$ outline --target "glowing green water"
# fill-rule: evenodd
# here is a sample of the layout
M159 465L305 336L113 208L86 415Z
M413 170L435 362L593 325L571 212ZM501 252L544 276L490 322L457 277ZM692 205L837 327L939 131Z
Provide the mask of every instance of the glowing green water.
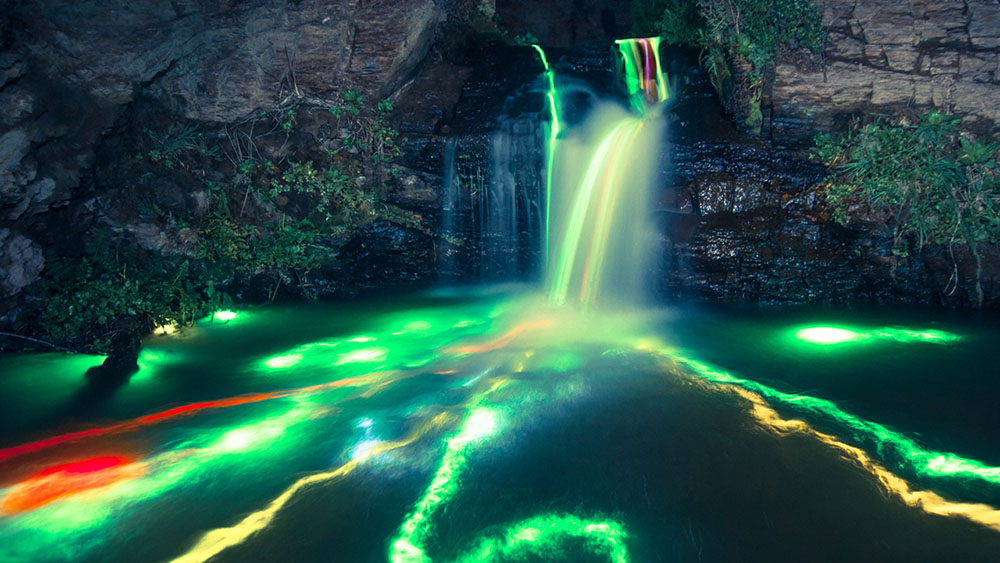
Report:
M55 464L102 456L123 456L132 462L128 478L52 500L37 508L0 516L0 561L202 561L307 561L326 558L355 561L649 561L666 552L689 559L799 561L818 548L840 560L874 555L883 560L914 559L948 544L956 560L987 559L1000 545L1000 533L966 518L928 516L885 495L877 481L815 439L776 436L756 429L743 403L722 390L731 384L756 393L773 407L861 448L919 489L930 489L954 500L1000 505L999 454L993 435L997 395L990 357L1000 339L998 327L968 320L941 325L925 318L814 319L668 312L593 316L548 309L544 299L485 294L439 296L407 301L242 312L230 322L207 322L186 333L151 338L143 352L143 370L130 384L106 395L88 394L81 373L101 359L45 355L3 358L0 392L23 394L23 402L3 414L3 449L81 430L124 427L0 461L0 504L24 492L21 483ZM799 339L794 334L808 326L836 327L858 333L947 334L955 338L907 339L876 337L832 346L855 346L853 354ZM963 376L939 370L941 365L963 365ZM900 397L889 409L884 382ZM663 367L663 360L682 366L679 374ZM705 389L690 386L691 377L710 383Z

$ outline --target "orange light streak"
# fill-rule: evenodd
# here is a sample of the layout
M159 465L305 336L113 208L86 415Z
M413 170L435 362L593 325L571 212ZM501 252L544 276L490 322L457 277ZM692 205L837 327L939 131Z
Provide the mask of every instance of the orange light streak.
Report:
M524 322L514 327L500 337L481 344L456 347L446 350L446 353L455 354L475 354L488 352L497 350L505 347L526 331L548 327L552 325L554 320L550 318L545 318L536 320Z
M108 426L64 434L0 450L0 463L11 458L30 453L41 451L58 445L83 439L122 433L157 424L180 417L192 415L203 411L238 406L342 387L358 386L376 381L383 375L390 372L379 372L362 376L346 378L333 382L286 390L282 390L264 393L255 393L217 400L199 402L172 408L164 411L143 416Z
M362 458L352 460L330 471L302 477L269 503L267 507L250 514L234 526L214 529L204 534L201 538L189 551L174 559L171 563L201 563L213 558L221 552L240 543L270 525L279 512L300 492L311 486L339 479L351 473L364 462L373 457L411 444L428 433L449 423L454 419L454 414L440 413L416 429L408 436L401 440L376 443Z
M101 488L126 480L138 477L144 474L144 465L128 458L116 456L110 456L87 459L51 467L13 486L0 503L0 511L12 514L36 509L61 499L89 490Z
M831 435L818 431L802 420L784 419L776 411L769 407L764 399L757 394L736 386L726 386L730 390L750 402L750 414L765 428L779 435L798 433L810 436L843 454L845 458L851 461L876 478L883 489L899 498L907 505L930 514L962 517L1000 532L1000 510L987 504L950 501L931 491L913 489L907 482L884 467L862 449L845 443Z

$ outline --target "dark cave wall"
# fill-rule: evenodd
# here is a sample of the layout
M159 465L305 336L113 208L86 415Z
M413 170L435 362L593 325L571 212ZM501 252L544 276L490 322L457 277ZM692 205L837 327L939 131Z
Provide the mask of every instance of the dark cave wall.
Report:
M513 36L523 35L529 33L536 37L543 45L553 47L572 47L587 43L613 40L626 36L632 23L628 0L562 0L550 1L496 0L496 8L499 24Z

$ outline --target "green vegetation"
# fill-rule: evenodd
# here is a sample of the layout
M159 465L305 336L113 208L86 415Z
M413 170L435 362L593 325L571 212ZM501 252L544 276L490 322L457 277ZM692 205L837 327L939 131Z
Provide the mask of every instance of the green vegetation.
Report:
M37 327L43 337L55 342L104 351L113 332L122 326L117 322L124 318L132 319L131 329L148 331L159 325L186 324L230 303L228 296L216 290L213 282L203 276L199 265L183 257L166 257L138 250L124 239L110 240L106 233L91 241L83 258L48 256L46 276L34 286L36 296L43 301L29 308L20 323Z
M660 35L664 43L702 48L702 63L709 72L714 86L729 109L742 118L750 129L759 134L763 119L760 105L765 70L773 65L778 52L822 54L825 37L818 8L808 0L632 0L630 4L634 22L632 33L636 35Z
M273 300L281 286L310 299L318 294L309 273L330 264L350 238L379 219L430 233L417 215L382 201L386 182L399 173L392 165L405 142L388 120L395 107L390 99L369 106L358 90L345 90L333 101L292 99L219 132L205 132L196 125L162 127L172 135L142 128L144 146L125 178L147 175L169 179L155 187L130 187L117 193L125 214L139 212L143 221L153 222L163 233L175 233L170 255L143 248L127 233L97 236L81 251L48 256L43 278L30 289L32 297L21 318L20 332L81 349L103 350L116 330L148 331L160 325L185 325L232 302L227 292L238 294L251 287L265 289ZM173 195L157 196L159 189L170 190L172 186L192 186L188 195L199 194L197 206ZM330 133L317 134L297 130L305 122ZM223 156L233 165L229 170L219 164ZM157 244L146 238L145 247Z
M976 262L975 302L982 305L980 245L1000 242L1000 169L995 158L999 144L971 140L960 135L960 121L957 117L935 110L919 116L918 123L888 122L853 126L846 135L834 138L827 134L817 135L815 155L832 169L825 195L833 220L845 225L861 215L890 226L894 232L893 253L903 257L929 243L965 247Z
M218 152L218 146L210 146L197 125L191 125L183 129L175 135L159 135L148 129L144 130L146 134L153 142L153 146L146 155L154 162L161 164L168 169L183 164L182 158L187 153L193 153L202 157L214 157Z
M630 8L633 18L633 25L629 34L635 37L659 36L664 44L691 47L701 47L701 35L706 27L706 23L699 10L698 2L694 0L630 0Z

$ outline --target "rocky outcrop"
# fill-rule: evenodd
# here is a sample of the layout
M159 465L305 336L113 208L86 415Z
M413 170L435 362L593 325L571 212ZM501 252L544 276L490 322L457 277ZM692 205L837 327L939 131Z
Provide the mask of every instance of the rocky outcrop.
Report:
M41 248L32 241L22 235L14 233L5 228L0 228L0 298L7 298L17 293L24 287L38 279L40 273L44 265L44 260Z
M892 253L892 233L883 225L861 219L844 228L831 220L820 188L827 172L822 166L802 160L795 151L783 150L739 132L722 116L720 107L706 95L710 89L703 72L696 70L673 108L675 136L670 167L663 173L669 187L662 193L658 206L662 228L662 263L657 273L657 291L669 298L718 302L780 304L826 304L899 303L970 306L975 302L975 262L965 249L928 246L906 258ZM986 308L1000 307L1000 255L995 248L984 249L982 280Z
M937 249L928 248L924 254L905 259L891 255L892 235L881 226L869 224L859 229L845 229L828 220L821 198L813 186L826 175L822 168L783 155L768 148L742 144L701 142L675 147L677 188L670 190L664 206L664 261L658 286L663 294L675 298L741 303L794 304L920 303L933 304L971 302L973 277L967 257L957 256L962 269L959 279L950 279L955 264ZM986 286L993 301L1000 297L1000 279L986 279Z
M492 8L492 2L437 0L364 1L356 0L263 0L248 2L191 0L118 2L29 0L10 4L3 11L3 48L0 52L0 215L4 236L4 297L36 279L41 262L26 258L21 266L12 265L15 258L44 238L51 245L52 214L61 209L94 210L94 193L109 186L96 186L88 175L98 158L97 150L139 97L160 107L162 123L186 119L212 123L229 123L274 107L290 98L332 99L352 87L373 101L390 95L407 81L428 52L440 24L451 13ZM165 235L147 225L130 225L145 246L159 247ZM118 149L134 151L134 140L111 143Z
M780 56L764 92L763 107L765 114L764 135L780 143L807 142L815 132L843 127L853 115L889 113L909 109L924 111L933 105L963 117L966 127L980 134L994 136L1000 134L1000 2L993 0L971 0L936 2L925 0L881 0L860 2L856 0L827 0L819 4L828 37L821 64L796 63Z

